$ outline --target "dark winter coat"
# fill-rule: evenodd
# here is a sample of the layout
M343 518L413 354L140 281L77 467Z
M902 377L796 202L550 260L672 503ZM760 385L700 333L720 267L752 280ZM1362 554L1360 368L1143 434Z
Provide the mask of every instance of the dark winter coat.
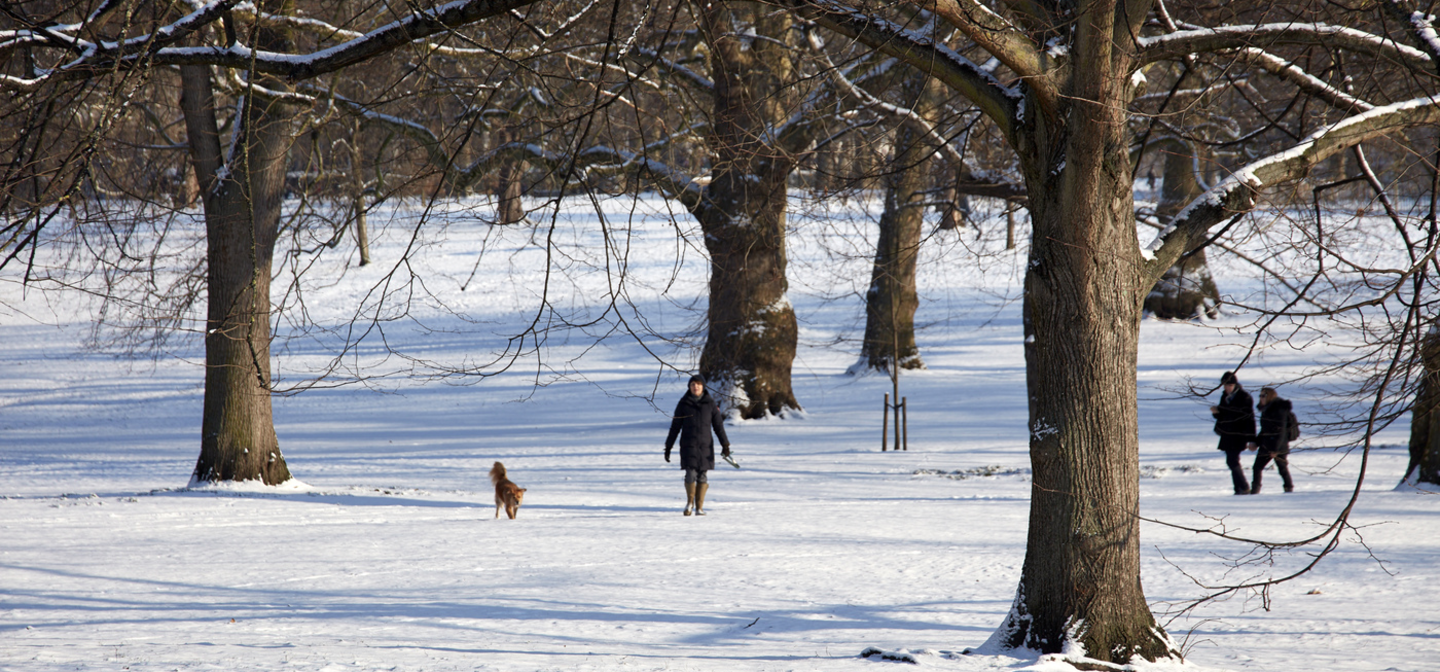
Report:
M1292 405L1290 401L1277 397L1261 408L1260 429L1256 442L1260 452L1275 455L1286 455L1290 452L1289 447L1290 428Z
M698 399L687 392L677 404L665 444L667 455L672 448L678 435L680 442L681 468L711 470L716 465L711 430L718 436L722 446L728 449L729 442L723 426L723 418L710 394L705 391Z
M1214 431L1220 438L1218 449L1229 451L1245 450L1247 443L1254 441L1256 433L1253 399L1237 382L1234 393L1227 395L1222 391L1215 422Z

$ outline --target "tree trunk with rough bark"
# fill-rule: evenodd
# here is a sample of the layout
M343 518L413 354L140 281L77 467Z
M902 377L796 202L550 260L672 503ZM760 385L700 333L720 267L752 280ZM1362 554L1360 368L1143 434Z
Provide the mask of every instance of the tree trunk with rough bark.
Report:
M1100 9L1077 26L1075 59L1091 66L1075 70L1053 115L1028 114L1014 137L1028 191L1033 235L1024 284L1024 333L1033 477L1027 548L1017 595L1009 616L991 640L1005 646L1059 654L1068 642L1083 646L1088 657L1125 665L1136 655L1152 660L1175 653L1150 611L1140 582L1138 426L1136 369L1142 302L1147 290L1143 260L1135 232L1126 111L1130 95L1124 56L1111 53L1115 12ZM1026 102L1029 110L1040 107L1032 92Z
M712 158L711 180L693 213L700 222L711 259L709 329L700 362L700 372L710 381L722 404L748 419L800 408L790 384L799 328L787 294L785 239L788 177L797 163L794 156L769 141L767 132L789 116L794 95L787 86L793 70L788 50L764 37L787 36L792 17L756 4L714 2L701 11L702 32L710 47L711 72L714 83L714 119L708 139Z
M1058 654L1066 641L1083 643L1088 656L1123 664L1136 654L1152 659L1170 652L1146 602L1140 583L1138 433L1135 368L1141 312L1139 266L1128 262L1138 255L1127 189L1103 179L1087 185L1030 184L1032 221L1035 228L1025 285L1025 347L1030 408L1030 448L1033 477L1027 550L1014 608L997 634L1005 645ZM1033 195L1067 191L1085 197L1077 203L1063 196L1040 199ZM1125 156L1120 144L1108 159ZM1112 175L1129 175L1122 165ZM1056 181L1083 181L1077 175Z
M1219 314L1219 293L1209 269L1204 250L1200 249L1192 252L1168 269L1145 299L1144 310L1162 319L1190 320L1203 317L1216 318ZM1164 153L1164 178L1160 201L1156 213L1160 221L1167 221L1203 192L1195 173L1196 163L1195 149L1190 143L1175 140L1163 144L1161 149Z
M1152 43L1139 39L1153 19L1154 0L1085 0L1075 3L1033 3L1006 16L980 0L941 0L907 3L937 15L1016 73L1013 85L990 78L971 61L955 61L929 38L894 26L855 3L797 3L817 22L933 74L968 98L1003 132L1024 174L1032 225L1032 244L1025 275L1024 320L1033 485L1026 557L1012 610L984 649L1024 648L1063 655L1066 663L1080 669L1114 669L1140 659L1180 658L1180 652L1151 614L1141 588L1138 489L1137 353L1143 300L1167 268L1209 237L1212 227L1257 208L1264 190L1313 174L1318 163L1349 147L1424 124L1440 123L1440 107L1433 100L1364 109L1314 132L1292 147L1251 160L1165 224L1163 232L1142 249L1136 236L1127 121L1145 65L1197 53L1239 52L1267 28L1198 30L1182 39ZM1356 103L1297 71L1293 80L1343 110ZM1301 41L1312 46L1334 38L1316 32ZM1412 18L1397 4L1391 8L1402 22Z
M929 156L933 153L924 136L909 125L903 125L897 130L890 169L885 177L886 189L885 207L879 222L879 232L870 285L866 295L866 325L861 355L870 369L888 371L893 361L906 370L925 368L915 341L914 317L918 304L916 269L927 198ZM938 106L941 89L939 82L927 76L915 75L904 88L904 99L915 101L912 110L929 120Z
M200 453L191 482L244 481L257 480L274 485L291 479L274 430L271 393L270 332L270 289L272 257L278 231L287 155L293 138L289 112L273 101L246 95L238 105L234 143L227 165L220 145L209 67L182 66L182 102L191 154L203 195L207 236L207 303L205 391ZM283 88L279 81L266 80L265 87Z
M1421 355L1424 371L1413 407L1411 433L1409 444L1410 459L1402 482L1412 484L1423 483L1440 485L1440 332L1432 328L1423 339Z

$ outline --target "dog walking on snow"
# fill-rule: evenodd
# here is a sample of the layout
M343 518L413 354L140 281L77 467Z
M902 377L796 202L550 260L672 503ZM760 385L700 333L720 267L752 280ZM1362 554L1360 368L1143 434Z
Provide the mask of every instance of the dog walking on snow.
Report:
M526 489L520 487L508 479L505 467L501 462L497 461L489 472L490 478L495 487L496 518L498 519L502 506L509 519L515 519L522 502Z

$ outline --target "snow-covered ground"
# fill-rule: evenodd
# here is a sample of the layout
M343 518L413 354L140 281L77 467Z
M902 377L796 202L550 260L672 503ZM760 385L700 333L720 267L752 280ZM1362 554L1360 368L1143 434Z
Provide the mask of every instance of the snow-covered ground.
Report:
M838 205L828 218L797 213L791 243L792 295L803 329L793 382L805 411L793 418L732 422L728 430L743 468L714 471L706 517L683 517L680 471L660 458L668 411L683 390L683 374L663 370L632 338L617 335L590 349L603 325L550 334L542 362L527 354L500 377L445 377L422 385L398 374L431 372L367 339L336 375L397 374L362 384L275 398L277 432L297 484L186 490L198 448L202 374L195 342L178 342L157 360L132 360L86 346L93 306L77 296L22 288L9 268L0 284L0 670L866 670L893 663L859 657L867 647L911 654L922 666L956 670L1064 670L1056 661L960 653L983 643L1009 610L1024 555L1029 485L1017 274L1024 253L999 251L1000 225L926 241L920 343L928 369L901 379L911 408L909 452L879 452L880 409L888 378L848 375L863 318L857 294L868 280L865 218ZM1381 434L1352 522L1359 530L1312 572L1260 595L1214 602L1172 620L1170 614L1216 585L1299 569L1314 548L1235 568L1251 547L1148 522L1143 527L1145 595L1195 670L1440 670L1440 497L1394 489L1405 465L1405 425ZM401 208L374 232L376 265L339 274L339 253L308 270L304 307L323 326L376 306L374 287L409 245L412 269L425 281L408 317L385 323L388 346L410 357L459 367L481 363L533 314L541 288L545 240L552 240L550 303L570 318L602 316L610 286L596 217L582 214L533 231L489 229L459 212L415 232L411 210ZM1292 459L1298 491L1284 495L1272 470L1260 497L1233 497L1204 401L1174 393L1192 379L1208 386L1237 360L1247 339L1245 315L1208 324L1144 323L1140 361L1142 513L1148 518L1274 540L1305 538L1333 518L1350 498L1361 461L1308 434ZM634 324L636 306L657 335L684 338L701 325L706 267L691 220L665 217L663 202L609 204L611 267L628 264L619 312ZM276 373L291 385L324 365L341 335L281 324ZM1322 364L1331 353L1318 341L1305 350L1269 350L1241 374L1251 391ZM496 519L486 472L498 459L528 492L518 520ZM1323 419L1320 382L1283 388L1306 421ZM694 353L648 336L644 343L685 369Z

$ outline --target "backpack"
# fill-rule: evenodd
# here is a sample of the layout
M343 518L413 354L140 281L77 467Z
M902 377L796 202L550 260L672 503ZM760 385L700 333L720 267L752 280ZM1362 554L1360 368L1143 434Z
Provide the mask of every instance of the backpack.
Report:
M1287 420L1287 441L1292 442L1298 440L1301 434L1297 417L1293 412L1289 412Z

